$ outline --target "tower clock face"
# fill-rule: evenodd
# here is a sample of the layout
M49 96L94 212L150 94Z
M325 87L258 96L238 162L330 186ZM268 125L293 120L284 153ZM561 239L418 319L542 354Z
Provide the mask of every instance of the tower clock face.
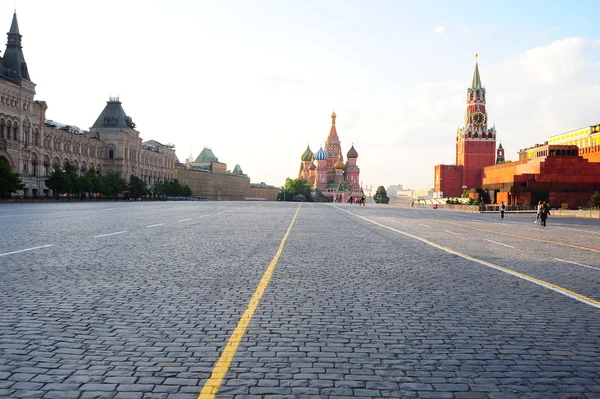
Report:
M476 125L480 125L484 124L486 118L484 114L481 112L477 112L472 115L472 122Z

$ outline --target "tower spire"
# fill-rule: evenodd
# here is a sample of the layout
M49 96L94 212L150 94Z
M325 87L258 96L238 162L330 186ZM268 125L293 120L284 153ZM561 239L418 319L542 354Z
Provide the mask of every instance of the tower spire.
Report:
M339 139L336 128L336 118L337 116L334 110L331 115L332 123L329 135L328 136L328 141L339 141Z
M472 87L470 87L474 90L481 89L482 87L480 75L478 67L478 55L476 52L475 57L476 62L472 82Z
M18 26L17 18L16 14L16 10L15 8L11 25L9 32L9 34L20 34Z
M10 29L6 36L8 36L5 53L4 52L3 63L6 68L12 70L10 78L13 78L31 80L27 68L22 49L21 40L22 36L19 31L16 12L15 10Z

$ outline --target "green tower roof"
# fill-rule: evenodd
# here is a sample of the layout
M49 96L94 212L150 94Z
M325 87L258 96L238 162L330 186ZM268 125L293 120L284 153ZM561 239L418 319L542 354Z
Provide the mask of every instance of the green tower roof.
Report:
M197 163L201 163L218 162L218 159L212 151L212 150L208 148L204 148L198 156L194 162Z

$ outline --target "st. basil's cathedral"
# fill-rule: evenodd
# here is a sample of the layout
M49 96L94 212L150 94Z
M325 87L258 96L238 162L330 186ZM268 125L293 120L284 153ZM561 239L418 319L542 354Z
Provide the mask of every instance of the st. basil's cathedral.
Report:
M360 170L357 164L358 153L353 145L347 153L347 162L344 162L340 140L336 128L336 115L334 111L331 116L332 120L330 131L325 144L325 149L321 148L314 154L308 145L301 158L299 177L307 182L312 188L311 195L317 200L323 196L331 198L334 202L348 202L352 197L352 201L357 201L364 197L364 193L361 187L359 178Z

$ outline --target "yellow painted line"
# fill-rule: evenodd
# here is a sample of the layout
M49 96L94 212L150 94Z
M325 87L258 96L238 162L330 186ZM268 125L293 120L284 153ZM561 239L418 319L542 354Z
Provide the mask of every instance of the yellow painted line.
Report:
M541 286L594 307L600 309L600 301L590 298L567 289L546 281L495 264L479 259L470 256L438 244L421 237L390 227L367 218L338 207L334 205L335 208L339 209L358 217L364 220L384 228L423 242L429 245L460 257L492 268L509 274Z
M268 285L278 261L281 255L283 248L295 221L301 206L300 204L282 240L276 253L269 266L263 275L245 311L241 317L236 327L213 369L210 376L199 395L197 399L213 399L218 391L227 372L243 336L256 309Z
M481 228L473 227L454 222L445 221L441 220L435 220L438 222L459 226L465 228L479 231L486 232L519 238L527 239L528 240L542 242L574 248L593 252L600 253L600 250L588 247L580 246L572 244L564 243L548 240L535 238L533 237L515 234L510 233L506 233L494 230L485 229Z

